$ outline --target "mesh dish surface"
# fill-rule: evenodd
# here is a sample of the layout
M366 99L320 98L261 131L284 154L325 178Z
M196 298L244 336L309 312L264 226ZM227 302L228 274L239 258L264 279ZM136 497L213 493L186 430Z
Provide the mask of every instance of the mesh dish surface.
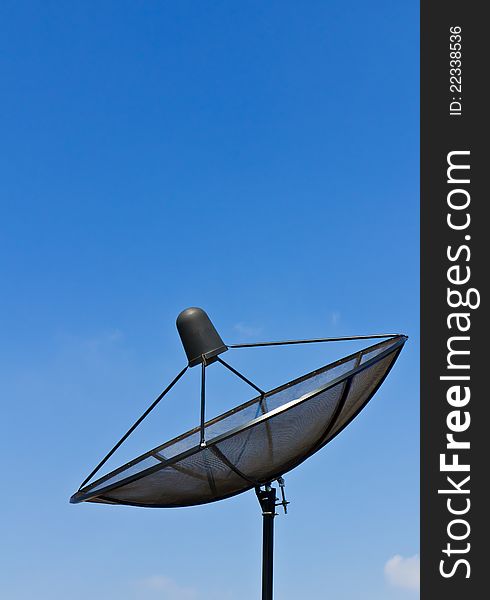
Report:
M199 447L200 431L196 428L150 451L83 488L70 498L73 503L86 501L103 503L153 507L181 507L201 504L220 500L272 481L288 472L325 445L347 425L367 403L387 376L406 340L406 336L398 336L367 348L266 393L264 397L258 397L206 423L205 427L206 447Z

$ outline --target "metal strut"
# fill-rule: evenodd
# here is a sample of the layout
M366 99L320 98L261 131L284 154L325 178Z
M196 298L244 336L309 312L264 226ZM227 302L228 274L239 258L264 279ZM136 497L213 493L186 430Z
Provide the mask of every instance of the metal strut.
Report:
M202 447L206 446L205 433L205 415L206 393L205 389L206 383L206 376L205 378L206 369L209 364L205 355L201 355L201 402L200 425L200 446ZM259 387L244 375L241 373L218 356L213 359L218 362L258 392L263 400L266 392Z
M188 369L188 366L184 367L172 381L161 393L141 416L129 429L98 464L82 483L79 488L79 492L83 487L83 486L89 482L92 478L123 443L158 404L163 398L174 386L178 382Z
M245 382L254 389L259 392L260 395L263 396L265 395L265 391L260 388L236 369L230 365L218 356L216 360L224 366L234 374Z
M205 387L206 379L205 381L206 367L206 358L202 354L201 373L201 398L200 421L200 446L203 447L206 445L205 438L205 400L206 396L205 391Z
M392 338L397 337L402 334L388 333L386 334L363 335L355 336L343 336L339 337L317 338L297 340L274 341L264 342L259 342L235 344L230 344L226 346L230 349L272 346L290 345L327 342L348 341L371 339Z

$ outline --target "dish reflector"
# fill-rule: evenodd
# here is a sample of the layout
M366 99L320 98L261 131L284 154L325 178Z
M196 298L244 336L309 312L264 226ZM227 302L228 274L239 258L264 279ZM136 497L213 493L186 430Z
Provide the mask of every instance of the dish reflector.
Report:
M181 507L202 504L223 499L275 480L305 460L329 442L351 421L373 396L391 369L407 338L398 335L303 376L253 399L205 423L206 446L200 446L200 427L196 428L150 451L79 490L69 501L76 503L83 501L151 507Z

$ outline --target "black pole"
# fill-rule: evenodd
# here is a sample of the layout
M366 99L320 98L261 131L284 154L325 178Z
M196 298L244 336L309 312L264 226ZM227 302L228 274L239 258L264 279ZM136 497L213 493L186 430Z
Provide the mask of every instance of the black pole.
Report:
M274 534L274 522L276 503L276 489L269 485L266 485L264 491L256 487L256 493L262 509L263 521L263 544L262 567L262 600L273 600L273 556Z

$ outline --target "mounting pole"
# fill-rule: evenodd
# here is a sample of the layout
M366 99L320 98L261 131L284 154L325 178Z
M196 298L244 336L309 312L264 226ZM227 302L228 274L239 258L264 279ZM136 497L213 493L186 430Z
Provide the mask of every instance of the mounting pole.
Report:
M268 483L262 491L259 486L256 489L256 494L262 509L263 521L263 543L262 566L262 600L273 600L273 564L274 524L276 501L276 490Z

